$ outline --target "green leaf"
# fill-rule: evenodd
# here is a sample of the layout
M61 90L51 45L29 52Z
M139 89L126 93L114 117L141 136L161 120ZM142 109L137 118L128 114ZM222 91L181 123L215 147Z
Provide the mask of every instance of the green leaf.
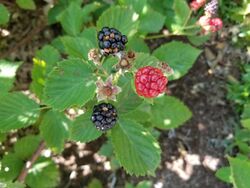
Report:
M129 8L135 10L138 14L142 14L141 13L146 6L147 2L147 0L119 0L119 4L121 5L125 5L129 7Z
M108 9L100 16L98 21L97 22L97 26L99 30L104 26L113 27L119 30L123 34L128 36L129 37L130 37L137 32L138 22L138 17L133 10L127 8L116 6L110 6L112 7Z
M7 8L2 4L0 4L0 25L4 25L8 23L9 22L10 14Z
M148 7L147 8L145 12L143 11L142 15L140 17L139 31L142 33L156 33L160 31L163 28L165 20L166 17L160 13Z
M24 137L19 140L15 143L14 148L15 153L17 156L18 157L23 160L27 160L28 158L32 156L32 155L36 150L38 147L41 140L42 139L38 136L33 135L29 135L29 136Z
M148 121L150 121L151 115L150 116L151 112L151 106L145 102L143 102L140 106L136 108L136 109L129 112L122 116L126 118L126 119L130 119L135 121L139 123L144 123Z
M241 118L241 122L243 126L244 127L250 130L250 103L248 103L244 105L243 114L242 112Z
M89 50L96 47L91 41L82 37L72 37L64 36L66 37L61 37L61 39L63 43L66 53L73 57L83 58L84 60L88 60L88 54Z
M152 182L148 181L141 181L143 182L139 182L136 187L137 188L151 188L153 186Z
M58 169L55 163L50 159L42 158L43 157L39 158L29 171L28 175L25 182L30 188L52 188L57 187L57 185L59 181L60 174Z
M53 47L49 45L45 45L41 50L37 51L36 56L33 60L34 63L32 71L32 78L31 89L41 100L43 93L43 89L45 84L45 80L48 74L52 69L60 58L60 53Z
M98 131L95 127L91 120L91 115L90 113L86 113L82 115L78 117L77 117L73 123L71 130L70 139L75 140L73 141L88 142L93 141L102 135L102 132Z
M235 188L249 188L250 182L249 176L250 168L250 163L249 161L241 160L237 158L229 158L229 161L231 169L233 184Z
M55 65L60 59L60 55L59 51L52 46L50 45L45 45L42 49L37 51L36 54L36 58L37 58L46 62L46 73L48 73L52 70Z
M87 188L102 188L103 187L101 181L95 178L94 177L88 185Z
M2 160L1 160L0 177L7 181L11 181L15 179L19 174L21 170L22 169L24 164L22 160L18 158L18 156L17 155L13 153L8 153L10 154L4 155L4 156Z
M157 64L159 61L157 58L149 54L141 53L136 53L136 58L134 62L134 66L137 68L143 67L146 66L157 66Z
M188 36L188 40L194 45L196 46L200 46L210 39L211 35L209 33L208 35L204 35L194 36Z
M18 182L14 182L14 183L10 181L6 181L8 182L0 180L0 187L3 188L25 188L25 185Z
M56 111L50 110L44 114L42 121L39 128L40 128L41 134L45 141L47 145L56 151L59 152L63 150L65 140L68 139L69 135L69 130L71 122L70 121L64 114Z
M171 11L168 12L166 20L166 25L170 30L176 34L181 34L183 30L183 27L187 21L188 17L189 19L189 13L190 15L191 11L186 1L182 0L174 0L173 4L171 7Z
M118 95L117 100L118 102L116 106L117 109L120 114L123 113L127 113L132 110L135 110L141 103L142 105L143 99L139 97L138 96L134 91L132 87L131 80L132 79L128 77L130 76L124 76L119 79L118 85L122 88L122 92Z
M148 53L150 52L149 48L143 39L142 39L137 36L135 36L131 38L128 42L126 46L126 48L128 51L131 50L137 52L141 52Z
M36 9L36 5L34 1L35 0L16 0L17 5L22 9L31 10L35 10Z
M82 10L82 14L83 18L84 18L83 23L85 23L85 24L92 21L92 17L91 13L95 12L97 10L102 7L102 4L98 2L92 2L94 3L85 4Z
M119 119L119 125L115 126L111 131L111 139L116 157L120 163L125 169L129 174L139 175L154 174L155 169L157 168L160 162L160 155L161 151L159 146L157 142L151 134L139 124L133 121L125 119Z
M83 16L81 6L76 3L72 2L68 7L68 8L63 11L61 15L58 16L58 20L59 20L65 32L70 35L74 36L78 35L81 31L83 22Z
M230 167L223 167L218 170L217 171L215 175L216 177L223 181L228 183L232 183L231 176L231 171Z
M97 38L97 32L95 27L90 27L86 29L85 29L81 32L80 37L82 37L86 39L87 39L92 42L93 46L98 47Z
M195 62L197 58L201 52L200 50L195 48L188 44L185 44L181 42L174 41L161 46L154 51L153 55L162 61L164 61L169 64L170 67L174 70L174 74L170 78L170 80L180 79L179 78L185 75Z
M45 84L44 94L45 94L44 98L44 102L54 108L59 110L63 110L69 107L77 105L80 106L84 105L87 102L94 97L96 88L95 83L95 78L92 74L92 71L90 67L87 63L82 61L78 59L70 59L59 62L57 67L55 67L49 75L47 80Z
M113 148L111 142L108 140L107 142L103 144L101 148L99 149L98 154L103 155L103 156L111 158L113 155Z
M186 105L185 105L178 99L174 97L168 96L162 96L164 97L157 98L154 100L154 104L152 107L152 121L155 126L162 129L170 129L179 127L189 119L191 118L192 114Z
M4 60L0 60L0 94L0 98L5 95L9 93L8 92L13 86L13 84L15 80L16 71L21 64L21 62L15 63L16 62L11 62Z
M6 132L15 129L26 127L35 123L37 120L39 116L39 105L37 104L32 100L28 98L28 97L21 93L12 93L3 97L0 101L0 117L1 121L0 122L0 132Z

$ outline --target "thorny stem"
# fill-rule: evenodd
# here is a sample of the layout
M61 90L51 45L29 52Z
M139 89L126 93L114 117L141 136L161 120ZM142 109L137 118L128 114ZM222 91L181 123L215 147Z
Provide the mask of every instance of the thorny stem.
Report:
M31 168L32 166L39 157L42 151L45 147L45 141L41 141L37 149L33 154L31 157L25 164L17 179L18 182L23 183L24 183L25 179L28 174L28 172Z

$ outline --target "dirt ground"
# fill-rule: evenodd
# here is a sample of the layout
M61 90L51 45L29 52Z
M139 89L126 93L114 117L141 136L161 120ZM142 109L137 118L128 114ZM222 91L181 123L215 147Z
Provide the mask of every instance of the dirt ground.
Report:
M238 61L242 55L242 50L236 50L232 48L226 34L222 34L220 40L214 38L202 47L204 51L187 75L179 80L169 83L170 94L176 96L180 99L190 108L193 113L193 117L181 127L175 130L167 131L162 131L159 140L162 151L162 160L161 165L157 170L155 177L143 177L138 178L129 176L121 168L114 173L104 168L106 159L95 154L106 140L103 137L89 144L66 143L66 147L61 156L54 156L55 161L59 164L62 178L59 188L78 188L86 186L93 177L102 181L104 187L124 187L124 182L136 183L141 180L152 180L155 188L230 188L231 186L221 182L214 176L216 169L227 164L224 151L228 144L227 142L232 136L233 128L237 122L237 116L234 112L232 106L226 99L226 88L228 76L231 74L237 77L237 64L233 63ZM21 11L14 20L9 29L11 33L10 37L0 38L0 57L9 57L13 60L20 60L25 62L18 72L16 85L18 89L27 89L31 81L30 72L32 65L32 58L36 49L48 43L53 37L59 33L55 27L51 28L44 26L42 16L32 13L26 13ZM168 40L158 40L153 45L149 42L151 48L155 48ZM32 18L32 22L26 22L22 20L31 20L27 18ZM77 175L72 174L72 171L76 171Z

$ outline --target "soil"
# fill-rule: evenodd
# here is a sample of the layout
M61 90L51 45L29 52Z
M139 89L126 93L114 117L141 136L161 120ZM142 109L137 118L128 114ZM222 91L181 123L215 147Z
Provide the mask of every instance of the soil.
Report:
M175 130L166 131L162 131L159 140L162 151L162 161L160 167L157 169L155 177L136 177L127 175L121 168L114 172L105 168L106 159L95 154L106 140L103 136L95 141L88 144L74 143L66 143L65 148L62 154L54 156L54 160L58 164L61 171L61 176L60 188L78 188L86 186L91 180L94 177L100 180L104 187L124 187L125 182L129 182L135 184L142 180L149 180L153 182L154 187L173 188L228 188L233 187L220 181L215 177L215 172L218 168L227 164L224 152L233 133L234 124L237 124L237 116L226 97L227 93L226 88L228 75L238 76L238 67L231 62L238 60L242 57L242 51L233 49L230 45L226 34L222 32L219 38L214 37L207 43L201 47L204 51L195 64L186 76L169 84L169 93L177 97L185 103L193 113L193 117L181 127ZM38 14L25 11L18 11L18 18L25 21L14 20L9 29L11 36L1 39L1 57L9 57L13 60L20 60L25 62L18 72L16 86L18 90L27 90L31 80L30 73L32 66L32 59L36 50L53 39L58 32L55 28L44 26L42 16ZM151 49L155 48L161 44L172 39L149 41ZM25 34L22 32L29 27ZM180 37L178 40L187 40Z

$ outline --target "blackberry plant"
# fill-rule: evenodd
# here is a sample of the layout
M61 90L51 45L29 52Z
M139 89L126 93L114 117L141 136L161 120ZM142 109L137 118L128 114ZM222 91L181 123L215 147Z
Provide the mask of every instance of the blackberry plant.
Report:
M170 7L161 6L157 7L154 1L117 1L110 5L103 2L91 2L83 5L83 0L60 0L48 11L48 25L61 24L62 33L49 43L37 51L33 59L32 80L29 92L16 91L12 90L16 70L20 64L11 62L7 60L0 60L0 138L4 141L10 132L26 128L37 129L36 133L24 136L14 144L14 148L4 155L1 161L0 174L0 180L6 187L10 184L17 187L20 183L24 183L33 188L55 187L59 180L59 171L52 159L46 155L40 155L46 147L53 153L59 154L64 150L64 145L66 141L88 143L100 137L106 137L112 150L109 158L118 161L117 166L122 167L131 175L142 176L154 174L161 161L161 150L154 130L167 130L177 128L191 118L192 114L188 107L175 97L166 95L167 83L182 77L188 72L202 51L188 43L174 40L158 47L151 52L145 41L175 35L193 35L191 42L198 40L201 35L199 26L193 23L192 11L189 7L187 2L182 0L173 0ZM30 9L35 8L33 3L29 0ZM6 23L9 18L5 16L2 22ZM167 29L169 34L164 33L156 34Z

